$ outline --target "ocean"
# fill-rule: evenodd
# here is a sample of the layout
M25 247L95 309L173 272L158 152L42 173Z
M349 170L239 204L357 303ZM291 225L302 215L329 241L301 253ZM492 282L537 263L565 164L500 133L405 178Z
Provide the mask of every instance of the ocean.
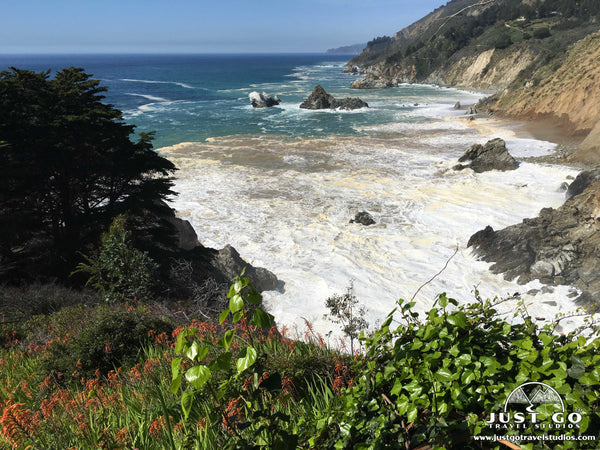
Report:
M573 311L574 288L567 286L544 288L537 280L522 286L489 272L489 264L479 261L465 245L472 234L490 224L495 230L537 215L542 207L558 207L565 199L560 185L578 173L569 167L522 161L516 171L480 173L451 170L468 146L501 136L514 158L545 155L555 151L555 143L537 140L488 119L465 120L465 110L454 110L455 103L474 104L483 94L427 85L402 85L394 89L359 91L348 88L355 75L341 73L348 56L304 54L298 55L144 55L0 56L0 66L42 70L79 65L109 88L105 99L123 111L125 120L141 131L156 131L155 148L179 167L175 188L179 194L171 203L180 216L193 224L203 245L220 248L230 242L249 263L272 270L282 282L281 290L264 292L265 304L281 325L302 327L305 319L320 333L340 336L339 327L325 319L325 300L334 293L341 294L352 284L354 293L367 310L367 319L373 326L384 319L398 298L410 299L424 283L448 266L415 296L419 312L431 306L441 292L462 302L473 301L475 289L484 297L515 298L501 306L509 316L520 298L542 324L559 313ZM360 97L371 107L353 111L307 111L298 107L318 83L336 97ZM252 109L247 96L252 90L280 96L281 105L267 109ZM368 227L348 222L360 211L368 211L377 223ZM565 330L577 325L577 318L561 322Z

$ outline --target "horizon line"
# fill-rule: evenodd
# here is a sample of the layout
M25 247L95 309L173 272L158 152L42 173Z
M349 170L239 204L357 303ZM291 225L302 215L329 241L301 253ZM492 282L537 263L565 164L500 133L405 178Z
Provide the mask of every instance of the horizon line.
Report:
M72 52L59 52L0 52L0 57L5 56L75 56L79 55L83 56L94 55L171 55L259 55L358 55L358 53L327 53L327 51L265 51L243 52L214 52L210 51L206 52L197 52L179 51L175 52L161 51L156 52L136 51L104 51L100 52L94 51L88 52L74 51Z

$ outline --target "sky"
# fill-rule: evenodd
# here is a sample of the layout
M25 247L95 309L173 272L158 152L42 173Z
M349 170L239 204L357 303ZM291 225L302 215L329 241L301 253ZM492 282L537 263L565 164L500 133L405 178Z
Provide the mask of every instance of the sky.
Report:
M17 53L256 53L281 52L323 52L330 48L367 42L377 36L391 35L437 8L445 4L444 0L158 0L0 0L0 54Z

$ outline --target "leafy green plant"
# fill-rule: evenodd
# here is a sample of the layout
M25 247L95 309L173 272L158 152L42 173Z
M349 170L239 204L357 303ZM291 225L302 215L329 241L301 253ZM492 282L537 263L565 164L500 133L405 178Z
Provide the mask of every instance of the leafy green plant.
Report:
M422 321L413 309L414 302L399 302L400 322L396 322L393 311L373 337L365 338L366 353L357 382L345 395L345 410L331 413L329 422L322 423L316 433L325 448L371 449L380 448L415 448L420 445L431 445L434 449L449 448L481 448L481 442L472 440L472 436L486 435L513 439L515 434L536 434L533 424L518 429L504 428L492 429L486 421L492 412L498 412L511 391L523 383L531 381L545 382L564 397L567 410L578 411L582 417L578 429L545 430L546 434L563 433L571 436L576 433L598 435L600 428L600 368L599 339L589 340L575 333L564 336L553 335L550 325L540 330L522 309L519 323L510 323L500 318L494 303L478 298L478 302L464 306L442 294ZM562 441L556 448L581 448L581 442ZM547 411L540 405L536 410L540 423L549 419ZM500 448L501 444L492 439L483 448ZM533 445L525 441L520 448L533 449ZM400 323L395 329L392 323Z
M74 380L78 382L81 376L90 376L97 371L104 374L118 367L129 367L137 363L142 348L149 340L149 334L170 333L173 328L171 324L163 320L150 316L139 317L135 312L118 309L113 311L100 311L97 317L79 333L75 335L64 337L57 336L50 344L42 362L43 373L48 374L62 373L68 375L76 372Z
M335 323L341 324L344 335L350 339L351 354L354 354L354 343L359 337L361 331L367 329L369 324L364 317L366 310L365 306L360 305L358 300L353 291L353 283L351 282L344 295L336 294L326 299L325 305L330 311L329 315L324 316Z
M134 248L130 241L131 232L126 230L126 216L120 215L115 218L108 231L102 235L102 245L98 256L94 258L86 257L87 263L80 263L74 273L84 272L90 275L87 283L99 292L107 302L113 302L137 299L142 300L149 300L153 298L157 277L158 266L147 253Z
M213 423L223 420L223 425L232 435L228 442L228 447L232 448L263 447L271 449L279 449L296 448L297 436L287 431L284 425L291 418L286 413L271 410L270 398L282 389L282 374L274 373L261 380L257 372L251 372L259 356L258 351L259 347L254 334L271 327L274 317L258 306L263 300L257 290L250 285L248 278L244 277L242 271L242 275L235 278L228 292L229 306L220 314L219 321L222 325L231 316L232 325L239 324L240 328L234 326L226 330L217 344L217 349L210 343L200 343L192 337L198 330L193 328L182 331L178 336L174 352L183 355L173 359L170 391L175 395L186 382L181 397L181 407L185 421L189 419L196 399L203 394L211 397L215 407L210 411L204 409L201 413L207 414L203 419ZM240 391L237 397L231 398L231 392L240 381L240 377L249 373L252 381L247 388L245 397ZM228 392L231 400L226 408L222 401ZM201 364L211 352L212 362L205 364ZM252 319L248 319L250 310L245 305L252 306ZM185 360L189 367L183 369ZM233 351L234 343L237 348L236 352ZM239 333L241 327L243 334Z

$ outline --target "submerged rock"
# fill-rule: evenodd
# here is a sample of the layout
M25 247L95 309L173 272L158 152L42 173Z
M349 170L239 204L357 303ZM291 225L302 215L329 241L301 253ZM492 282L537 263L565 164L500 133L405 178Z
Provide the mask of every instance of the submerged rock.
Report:
M255 108L259 108L270 107L275 106L280 104L280 100L277 96L273 97L265 92L260 93L256 91L254 91L249 94L249 98L252 106Z
M313 110L326 109L338 109L351 110L365 107L369 107L367 103L358 98L349 98L335 99L332 95L328 93L319 85L317 85L309 97L301 103L300 108Z
M495 273L503 273L507 279L525 283L533 279L538 279L543 283L549 285L565 284L575 286L583 292L578 301L589 304L600 299L600 181L596 181L570 200L557 209L543 208L537 218L526 219L521 223L496 231L489 226L471 236L468 245L485 261L494 263L490 269Z
M372 216L367 212L365 211L360 211L362 212L358 212L355 216L353 220L352 218L349 223L359 223L365 226L367 226L372 225L376 223Z
M470 147L458 161L460 162L471 161L471 163L466 165L461 164L454 166L454 170L462 170L466 168L470 168L477 173L493 170L507 171L516 169L518 165L515 159L509 154L504 140L497 138L487 142L484 146L477 144Z

